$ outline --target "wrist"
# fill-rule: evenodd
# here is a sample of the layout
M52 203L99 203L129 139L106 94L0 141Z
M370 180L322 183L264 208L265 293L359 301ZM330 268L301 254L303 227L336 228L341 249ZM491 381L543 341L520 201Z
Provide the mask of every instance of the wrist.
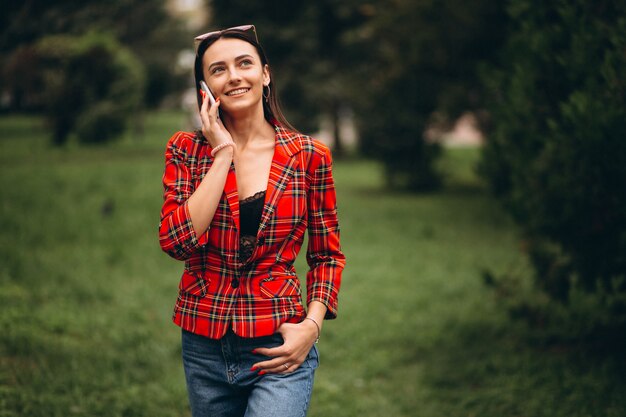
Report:
M234 142L224 142L214 147L211 151L211 156L215 158L219 155L229 156L232 157L234 153L234 149L235 145Z
M305 317L304 322L310 323L315 335L315 343L318 343L321 335L321 328L319 322L315 319L311 317Z
M234 149L231 145L221 149L217 152L214 153L214 159L217 160L224 160L231 161L234 157Z

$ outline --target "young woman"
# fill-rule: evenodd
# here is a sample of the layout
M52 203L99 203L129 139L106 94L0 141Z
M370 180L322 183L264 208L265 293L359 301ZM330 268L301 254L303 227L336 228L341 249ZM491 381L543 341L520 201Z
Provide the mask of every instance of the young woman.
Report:
M161 214L160 241L162 249L174 258L186 261L172 320L182 328L182 357L193 416L305 416L308 408L318 356L315 343L320 337L323 320L336 318L337 300L345 258L340 248L331 155L325 146L291 128L280 110L268 61L258 40L254 26L248 25L208 33L198 37L195 74L202 129L197 133L178 132L169 140L165 156L164 203ZM308 229L307 261L310 267L306 277L307 309L303 307L300 284L293 265ZM201 81L205 82L215 98L214 106L201 88Z

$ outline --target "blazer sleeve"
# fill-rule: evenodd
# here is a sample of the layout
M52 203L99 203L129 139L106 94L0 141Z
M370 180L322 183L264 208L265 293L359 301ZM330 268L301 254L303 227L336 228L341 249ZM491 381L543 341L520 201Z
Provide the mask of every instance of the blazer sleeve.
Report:
M341 276L345 263L345 257L341 250L340 243L340 234L337 216L336 197L334 182L332 175L332 159L329 149L322 145L321 157L316 153L313 158L314 162L308 196L308 231L309 235L306 259L310 269L307 275L307 304L318 300L328 307L325 319L333 319L337 317L338 293L341 282Z
M188 161L188 155L184 148L185 136L190 134L183 132L177 132L168 142L165 154L165 167L163 176L164 198L164 203L162 207L159 226L159 240L162 250L174 258L180 260L186 260L200 247L206 244L208 233L204 233L199 240L196 235L189 212L187 201L194 191L194 185Z

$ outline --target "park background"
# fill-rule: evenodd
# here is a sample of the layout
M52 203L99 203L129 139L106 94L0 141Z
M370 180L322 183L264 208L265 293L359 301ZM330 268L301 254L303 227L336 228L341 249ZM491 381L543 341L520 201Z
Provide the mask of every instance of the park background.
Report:
M338 320L325 323L310 416L626 416L626 74L626 7L622 2L511 0L503 2L446 0L194 1L27 1L3 3L0 18L0 230L0 416L189 416L180 355L180 331L170 320L182 266L159 250L157 231L161 201L164 146L175 131L197 127L191 66L194 35L218 28L254 22L274 70L280 97L293 125L326 141L333 149L343 248L348 262L343 278ZM307 268L302 255L295 266L302 277Z

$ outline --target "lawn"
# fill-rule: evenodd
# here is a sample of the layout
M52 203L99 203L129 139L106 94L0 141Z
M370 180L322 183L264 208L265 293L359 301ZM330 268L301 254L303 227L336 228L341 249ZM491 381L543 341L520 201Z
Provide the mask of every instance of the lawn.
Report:
M480 280L483 269L527 276L531 272L520 251L517 229L489 196L472 169L479 153L476 149L447 149L440 166L446 173L446 187L439 192L420 195L386 191L379 165L363 160L336 160L335 168L343 246L348 262L340 295L339 319L326 323L320 343L321 365L317 373L310 416L531 417L626 416L626 368L623 352L545 341L521 322L512 321ZM41 120L30 116L0 117L0 175L3 187L0 208L0 416L189 416L180 357L180 333L170 319L182 265L161 252L157 240L164 145L171 134L184 124L180 112L149 114L142 129L107 147L49 147ZM297 267L302 276L306 266L301 255Z

